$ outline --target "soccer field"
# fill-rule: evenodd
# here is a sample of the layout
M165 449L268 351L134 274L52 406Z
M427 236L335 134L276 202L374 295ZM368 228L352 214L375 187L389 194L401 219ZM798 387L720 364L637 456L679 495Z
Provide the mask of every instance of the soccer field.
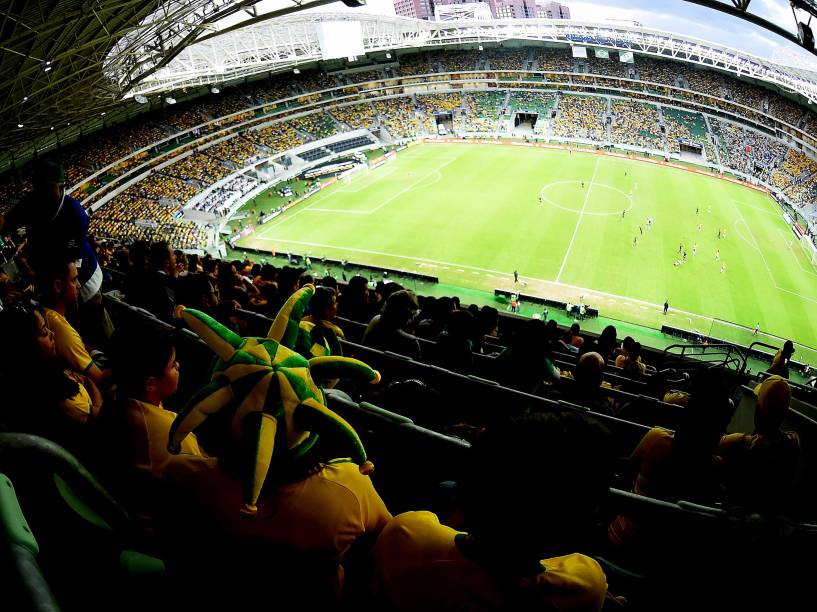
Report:
M577 302L580 296L607 316L658 328L664 323L747 344L754 338L728 321L752 328L759 322L762 331L817 348L817 295L817 273L782 217L782 212L770 196L747 187L677 169L586 152L569 152L522 147L455 144L426 144L408 148L387 164L322 191L240 241L240 246L337 258L435 275L447 283L479 289L514 288L513 270L519 270L521 292ZM666 298L670 304L670 314L664 318L660 308ZM679 247L686 251L686 262L678 266ZM804 350L794 358L813 357Z

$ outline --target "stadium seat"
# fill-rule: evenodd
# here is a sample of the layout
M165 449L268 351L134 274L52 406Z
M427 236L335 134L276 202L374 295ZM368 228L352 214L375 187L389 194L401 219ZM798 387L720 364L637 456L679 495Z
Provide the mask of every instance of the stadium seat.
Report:
M137 610L159 597L169 599L172 592L165 578L165 564L158 555L155 541L117 500L69 453L53 442L37 436L18 433L1 433L0 438L0 470L3 474L4 506L16 512L10 504L17 499L21 510L16 519L4 512L11 522L4 521L5 530L16 529L16 556L22 560L21 545L30 555L23 571L33 572L32 596L48 599L44 585L37 582L36 566L31 564L34 554L49 589L60 606L66 609L110 609ZM21 539L20 528L29 540Z

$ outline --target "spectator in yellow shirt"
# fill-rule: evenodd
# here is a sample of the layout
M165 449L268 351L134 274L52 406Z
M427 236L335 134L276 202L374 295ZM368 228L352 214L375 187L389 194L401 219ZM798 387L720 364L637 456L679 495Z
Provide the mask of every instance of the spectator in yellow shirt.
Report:
M577 413L535 414L524 419L489 431L471 450L468 474L460 485L463 517L470 530L466 534L441 524L430 512L410 512L399 515L384 529L376 545L376 589L393 609L403 611L556 609L566 611L600 611L607 593L606 576L596 560L576 552L583 533L593 522L594 511L607 493L609 470L608 433L597 423Z
M102 403L102 396L91 380L65 368L57 356L54 334L48 327L42 310L23 303L7 305L0 314L0 336L3 340L3 349L0 353L0 384L4 390L0 422L12 430L35 433L56 441L74 452L83 446L81 437L84 433L84 425L99 413Z
M41 289L45 306L44 313L47 324L54 334L57 354L70 370L88 377L99 387L105 389L110 385L113 373L109 370L102 370L93 360L82 338L66 317L78 304L80 289L78 270L74 262L64 260L52 261L41 270Z

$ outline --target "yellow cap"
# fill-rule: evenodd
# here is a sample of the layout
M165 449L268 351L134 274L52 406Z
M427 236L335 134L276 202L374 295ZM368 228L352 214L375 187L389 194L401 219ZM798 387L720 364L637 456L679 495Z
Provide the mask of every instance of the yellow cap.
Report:
M791 390L787 381L782 377L778 375L772 375L767 378L761 383L755 387L754 392L757 397L757 403L758 409L770 416L782 417L785 412L789 407L791 396Z

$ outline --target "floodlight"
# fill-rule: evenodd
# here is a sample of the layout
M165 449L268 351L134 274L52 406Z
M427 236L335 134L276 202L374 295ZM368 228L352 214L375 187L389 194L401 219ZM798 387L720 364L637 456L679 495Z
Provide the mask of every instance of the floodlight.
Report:
M148 103L148 98L143 95L139 94L135 96L134 95L134 99L137 103L141 104L145 104Z
M300 74L300 70L297 68L296 67L293 71L293 73L297 75L298 74Z
M166 103L170 105L176 104L176 100L174 98L170 97L166 97L165 100Z
M211 93L214 94L216 94L220 93L220 89L214 86L211 89Z
M24 126L24 124L22 123L18 123L17 126L19 128L23 128Z

